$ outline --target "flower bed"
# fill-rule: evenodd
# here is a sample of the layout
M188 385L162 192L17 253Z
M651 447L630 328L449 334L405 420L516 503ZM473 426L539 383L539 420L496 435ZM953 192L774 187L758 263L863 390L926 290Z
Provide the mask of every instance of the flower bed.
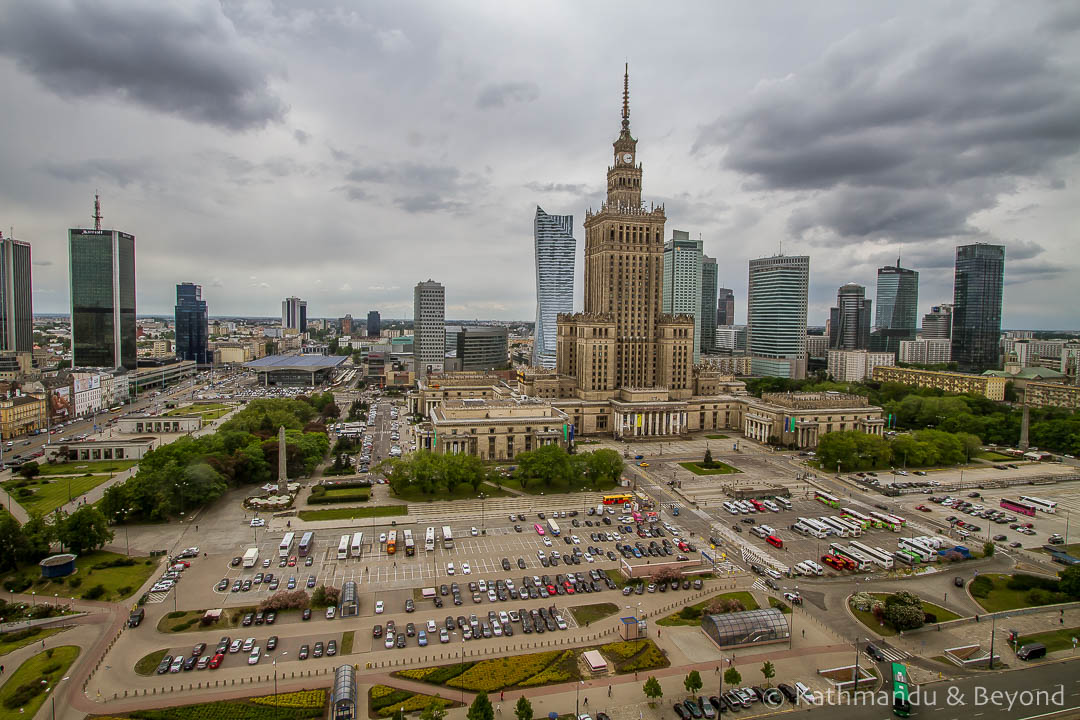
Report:
M541 672L561 655L560 651L545 652L481 661L465 672L445 682L449 686L474 691L484 691L488 692L513 686Z
M307 690L256 697L251 698L252 703L274 707L297 708L322 708L326 701L326 690L321 689L317 690Z
M456 705L456 703L440 697L398 689L383 685L375 685L369 691L369 710L378 717L390 717L401 708L405 713L421 711L435 702L444 709Z
M562 653L560 657L541 672L519 683L518 687L535 687L550 684L566 682L578 678L576 667L577 658L574 650L567 650Z

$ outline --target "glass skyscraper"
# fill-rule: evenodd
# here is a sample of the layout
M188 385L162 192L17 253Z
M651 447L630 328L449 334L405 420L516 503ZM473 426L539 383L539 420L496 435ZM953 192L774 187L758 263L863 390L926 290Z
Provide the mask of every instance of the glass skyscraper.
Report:
M534 234L537 300L532 359L532 366L554 369L556 365L557 339L556 321L559 313L573 313L574 279L576 240L573 236L573 215L549 215L537 206L534 222Z
M717 292L718 276L716 259L704 255L702 261L700 326L701 332L699 346L701 353L712 353L716 351L717 303Z
M307 302L297 297L289 297L282 301L282 326L283 330L295 330L301 335L306 333L307 325Z
M898 353L901 341L915 339L917 331L919 275L917 271L900 267L900 261L898 257L896 266L887 266L878 269L876 296L877 307L873 333L871 337L870 350Z
M381 330L381 319L379 311L369 311L367 315L366 332L367 335L373 337L379 337Z
M778 256L750 259L747 302L747 351L751 356L752 372L759 375L804 379L806 374L806 327L808 296L809 256Z
M135 236L120 231L92 229L69 229L69 256L72 320L73 367L136 368L136 298L135 275Z
M728 288L718 288L717 293L717 326L729 326L734 325L734 305L735 301L733 291Z
M673 230L672 239L665 243L663 257L662 312L671 315L691 315L694 319L694 339L693 362L698 363L700 356L703 244L701 240L692 240L686 231Z
M952 358L962 369L973 370L1000 369L999 344L1001 324L1005 246L977 243L957 247L954 278L954 298L952 318Z
M0 352L32 352L33 348L32 312L31 247L29 243L3 237L0 232Z
M201 364L208 364L208 313L206 301L201 298L201 286L190 283L183 283L176 286L175 329L177 356L183 360L191 360Z
M839 288L837 298L837 306L831 309L830 319L829 348L836 350L868 350L870 337L870 321L872 301L865 299L865 287L854 283L848 283Z

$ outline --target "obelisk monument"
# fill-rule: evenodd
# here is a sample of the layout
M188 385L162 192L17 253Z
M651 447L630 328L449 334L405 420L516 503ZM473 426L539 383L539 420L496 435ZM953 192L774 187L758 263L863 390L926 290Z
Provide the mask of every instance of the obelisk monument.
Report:
M278 470L278 486L277 493L280 495L288 495L287 483L286 438L284 426L280 426L279 431Z

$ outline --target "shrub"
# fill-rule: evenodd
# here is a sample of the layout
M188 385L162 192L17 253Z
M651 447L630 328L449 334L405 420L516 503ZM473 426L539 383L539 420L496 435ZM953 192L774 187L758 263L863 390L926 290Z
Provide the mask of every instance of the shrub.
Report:
M1026 597L1029 603L1033 605L1046 605L1067 602L1069 598L1065 593L1049 591L1041 588L1036 588L1029 591Z
M340 596L340 589L333 587L328 587L324 585L320 585L313 592L310 600L311 606L318 608L334 605L338 605Z
M670 663L667 657L655 644L650 641L647 644L646 648L629 661L621 666L620 671L625 673L667 667Z
M127 596L135 589L131 586L125 586L118 588L117 593L121 596Z
M644 640L635 640L610 643L601 647L602 652L619 658L626 659L632 657L643 649L649 641Z
M573 679L573 674L567 666L573 667L573 663L576 662L574 652L567 650L554 662L541 672L518 683L519 687L533 687L556 683L566 682Z
M21 630L0 634L0 642L7 643L17 642L34 636L40 634L41 630L39 627L32 627Z
M10 592L15 593L21 592L31 586L31 580L25 577L19 576L4 582L4 588Z
M308 607L312 601L304 590L299 590L289 591L285 590L276 592L257 606L259 610L265 611L270 610L303 609Z
M10 710L24 706L34 698L43 692L46 687L38 681L32 681L24 684L18 687L11 696L5 699L3 705Z
M134 559L127 557L122 557L120 558L115 558L111 560L95 564L91 567L95 570L102 570L117 567L126 567L133 566L137 563Z
M175 619L180 618L185 616L187 611L172 611L167 614L167 618L171 619Z
M928 624L932 624L937 623L937 616L932 613L924 613L924 623Z
M537 674L554 662L562 653L558 651L545 652L481 661L468 670L447 682L448 686L474 691L493 691L512 686Z
M312 487L310 495L313 497L317 497L324 496L326 492L325 486L321 485L317 485Z
M702 609L694 606L687 606L679 611L678 616L683 619L690 620L694 620L700 618L703 613Z
M973 579L969 586L969 590L972 596L978 598L987 598L993 588L993 583L990 578L984 575L981 575Z
M73 576L69 578L68 583L71 588L78 588L82 583L82 577Z
M1058 591L1059 587L1059 580L1055 578L1048 578L1025 574L1021 574L1012 575L1007 582L1007 587L1012 590L1022 591L1036 589L1054 592Z
M304 690L293 692L249 698L251 702L258 705L278 707L309 709L322 708L326 702L326 690Z
M82 596L84 599L95 600L103 597L106 593L106 589L103 584L98 584L84 592Z

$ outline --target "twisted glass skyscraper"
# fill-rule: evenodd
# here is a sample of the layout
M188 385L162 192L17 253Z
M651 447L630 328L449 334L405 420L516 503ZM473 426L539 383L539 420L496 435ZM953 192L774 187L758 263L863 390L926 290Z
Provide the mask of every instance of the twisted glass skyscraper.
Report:
M1003 281L1005 254L1005 246L980 243L956 247L952 336L952 360L958 362L961 368L967 370L999 369L1000 365L999 348L1003 294Z
M575 254L576 242L573 236L573 215L549 215L538 206L534 222L536 270L537 305L532 360L534 366L553 369L556 365L557 335L556 321L559 313L573 313Z

